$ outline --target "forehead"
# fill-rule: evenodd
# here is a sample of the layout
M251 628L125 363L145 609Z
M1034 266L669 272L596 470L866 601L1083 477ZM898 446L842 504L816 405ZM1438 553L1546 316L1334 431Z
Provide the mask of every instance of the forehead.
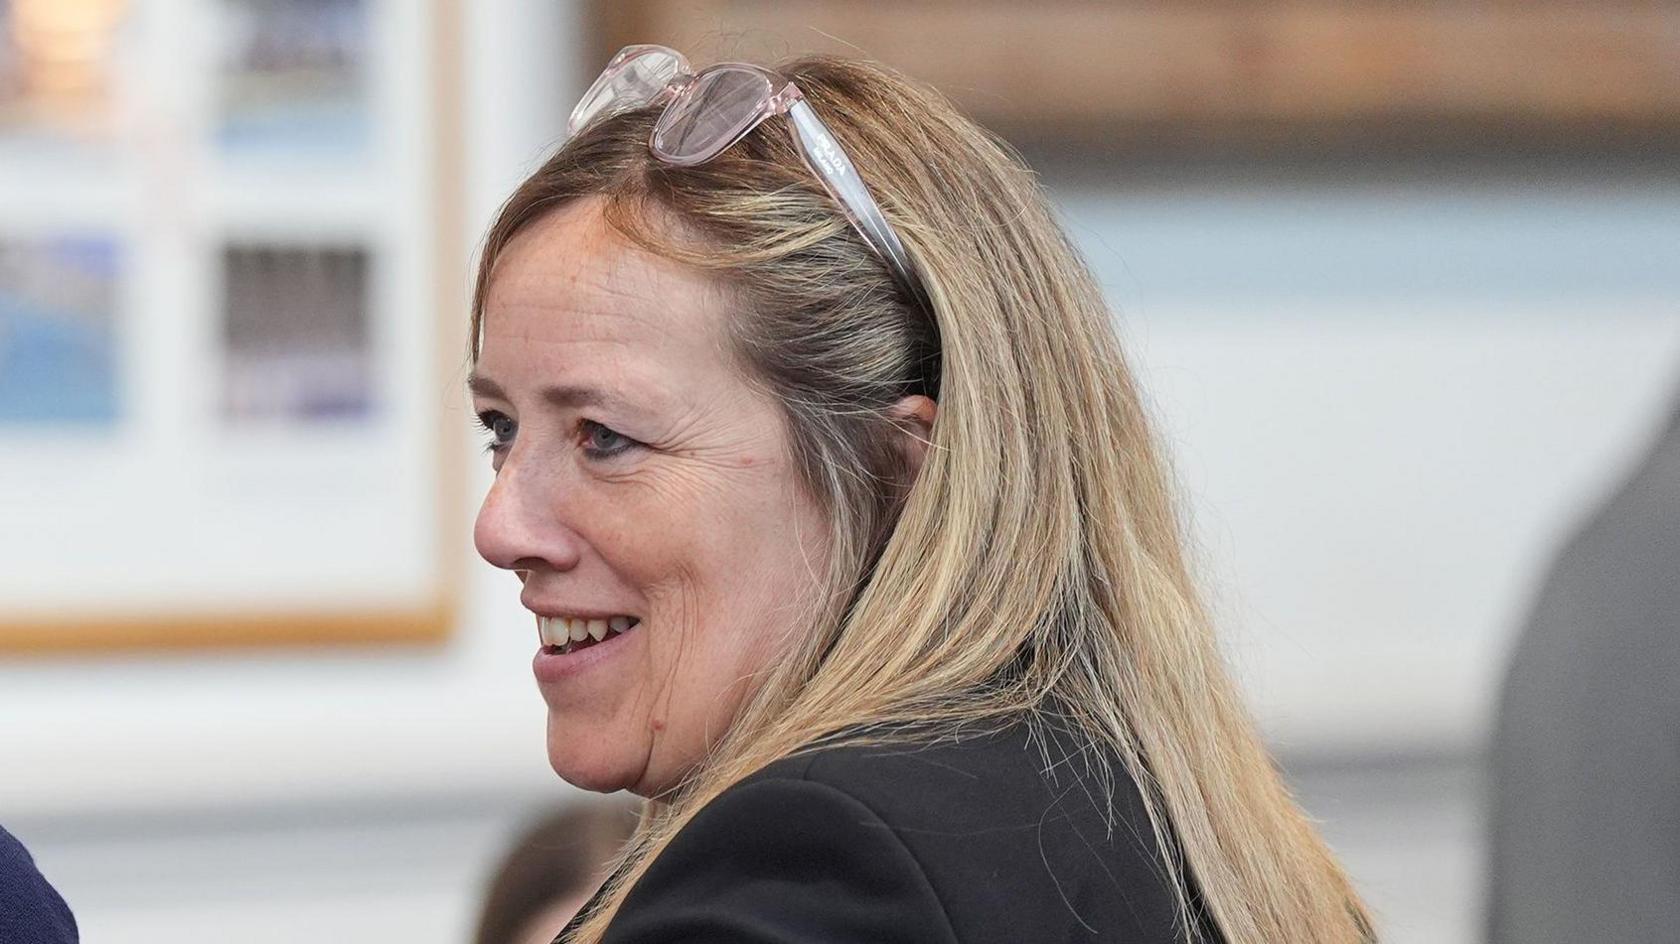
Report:
M657 375L677 382L726 367L724 292L714 277L651 254L630 243L604 220L600 197L575 200L529 224L507 244L495 265L485 296L478 372L506 381L572 379L646 381ZM680 383L661 384L668 389L680 389Z

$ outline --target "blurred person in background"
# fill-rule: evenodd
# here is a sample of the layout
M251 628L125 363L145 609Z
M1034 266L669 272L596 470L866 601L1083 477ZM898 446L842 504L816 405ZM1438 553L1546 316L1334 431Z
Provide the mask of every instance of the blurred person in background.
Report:
M1597 944L1646 944L1680 938L1680 400L1677 395L1664 428L1635 471L1568 541L1552 565L1513 652L1501 697L1492 751L1490 875L1487 917L1489 944L1558 944L1591 940Z
M0 941L4 944L76 944L79 938L74 916L60 895L41 873L26 848L7 830L0 828Z
M695 72L673 50L643 46L621 52L578 104L570 139L512 193L485 239L472 308L472 396L496 473L474 528L479 553L518 576L541 643L534 667L548 711L549 761L563 779L592 791L632 790L650 802L622 865L565 932L568 942L1003 942L1073 940L1326 944L1374 939L1367 913L1340 866L1284 788L1230 681L1189 565L1164 461L1099 288L1070 245L1028 168L940 96L869 62L810 56L771 72L738 64Z
M491 880L481 913L475 944L549 944L610 874L611 863L630 836L636 821L635 812L621 803L591 802L575 804L550 814L523 831Z

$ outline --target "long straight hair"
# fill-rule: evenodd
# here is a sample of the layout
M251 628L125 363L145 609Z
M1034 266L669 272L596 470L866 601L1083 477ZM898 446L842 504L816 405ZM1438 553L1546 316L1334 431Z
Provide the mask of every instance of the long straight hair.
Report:
M636 245L713 273L735 301L729 332L743 371L783 405L793 459L830 526L830 566L810 624L761 675L730 727L681 786L650 808L616 875L573 940L597 942L636 879L701 806L753 771L840 733L910 721L919 728L1052 712L1110 750L1140 789L1178 898L1185 941L1195 939L1185 888L1192 875L1204 908L1230 944L1340 944L1374 939L1367 912L1335 860L1286 790L1237 696L1191 573L1168 473L1099 288L1057 223L1034 176L1010 151L935 93L875 64L814 56L781 65L840 140L903 239L927 285L926 301L908 299L802 163L781 120L769 121L716 159L692 169L665 165L649 153L650 110L603 118L566 143L505 202L483 245L472 309L474 350L498 256L519 231L551 210L583 197L603 197L606 219ZM920 471L908 469L890 406L914 391L936 397L939 411Z

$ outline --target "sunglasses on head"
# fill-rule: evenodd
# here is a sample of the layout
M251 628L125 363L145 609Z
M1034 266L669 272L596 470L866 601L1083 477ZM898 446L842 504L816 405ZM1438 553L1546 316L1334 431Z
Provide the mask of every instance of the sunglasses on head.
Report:
M741 63L722 63L694 72L684 55L660 45L630 45L618 51L580 99L568 120L568 133L574 135L600 116L661 103L665 106L650 135L650 149L658 159L677 166L695 166L715 158L772 116L788 115L796 149L872 250L882 258L912 299L925 300L925 290L899 238L857 174L854 165L794 83L763 67Z

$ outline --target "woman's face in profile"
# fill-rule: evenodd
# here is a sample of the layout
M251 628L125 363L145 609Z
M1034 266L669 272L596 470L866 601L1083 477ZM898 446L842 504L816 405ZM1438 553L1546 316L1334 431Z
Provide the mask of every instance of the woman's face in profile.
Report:
M732 361L725 333L726 298L706 276L630 247L600 219L598 197L574 202L527 226L502 252L486 294L479 356L471 383L475 410L487 426L495 477L476 520L475 545L486 561L520 575L522 602L553 642L581 618L571 649L545 645L534 662L547 710L550 763L563 778L584 788L656 794L675 785L727 728L753 680L805 625L806 606L826 565L827 525L796 476L781 412L773 399L747 382Z

